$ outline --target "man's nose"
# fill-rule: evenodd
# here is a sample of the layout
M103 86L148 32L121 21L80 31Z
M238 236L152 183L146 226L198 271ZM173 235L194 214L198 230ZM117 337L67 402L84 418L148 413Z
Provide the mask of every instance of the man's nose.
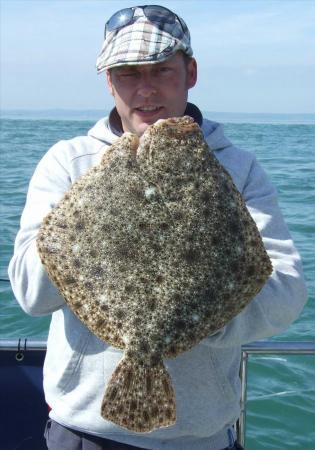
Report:
M143 97L146 98L147 98L156 93L156 89L150 86L144 86L146 87L142 87L138 90L138 94Z
M147 98L156 93L157 91L156 87L151 78L152 77L144 76L143 76L140 81L139 83L138 90L138 94L143 97L146 98Z

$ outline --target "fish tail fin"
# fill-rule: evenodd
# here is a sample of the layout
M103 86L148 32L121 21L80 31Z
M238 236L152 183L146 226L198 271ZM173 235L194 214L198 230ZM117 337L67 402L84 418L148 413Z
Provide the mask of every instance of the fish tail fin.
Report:
M129 358L123 358L118 365L113 374L106 389L101 408L101 413L103 418L123 427L136 432L149 432L161 427L170 426L176 423L176 411L175 394L170 377L164 365L162 360L152 365L140 364L137 360Z

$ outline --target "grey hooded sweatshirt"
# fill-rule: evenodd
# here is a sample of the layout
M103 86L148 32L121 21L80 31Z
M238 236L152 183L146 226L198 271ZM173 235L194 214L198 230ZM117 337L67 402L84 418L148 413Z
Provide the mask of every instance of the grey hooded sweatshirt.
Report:
M47 354L44 366L44 388L47 402L51 408L50 416L60 424L95 435L136 446L156 450L216 450L229 446L231 430L240 413L240 385L239 374L241 345L282 332L299 316L307 298L300 257L295 248L278 206L276 192L253 154L236 148L223 134L223 128L220 124L203 119L202 128L206 140L220 162L228 171L246 202L249 211L257 225L273 265L273 273L261 291L244 310L222 329L202 341L191 350L165 362L175 387L177 403L177 420L176 425L148 433L133 433L103 419L100 415L100 407L106 385L122 356L121 351L106 344L93 335L74 315L49 279L40 261L36 248L36 236L44 216L55 206L74 181L99 162L109 146L117 137L111 130L108 117L98 121L86 136L59 142L50 149L39 163L31 180L12 259L9 266L9 273L14 293L23 310L31 315L38 316L52 314L47 346Z

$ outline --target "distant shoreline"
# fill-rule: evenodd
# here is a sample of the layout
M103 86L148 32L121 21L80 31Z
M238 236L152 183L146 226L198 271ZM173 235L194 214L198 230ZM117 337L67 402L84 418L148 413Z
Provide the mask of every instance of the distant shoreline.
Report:
M272 124L289 124L287 125L302 124L311 125L315 124L315 113L255 113L231 112L203 111L204 116L212 120L227 123ZM54 120L87 121L96 121L107 115L110 110L102 110L98 109L86 110L54 109L37 110L19 109L12 109L8 110L0 110L0 119L25 120Z

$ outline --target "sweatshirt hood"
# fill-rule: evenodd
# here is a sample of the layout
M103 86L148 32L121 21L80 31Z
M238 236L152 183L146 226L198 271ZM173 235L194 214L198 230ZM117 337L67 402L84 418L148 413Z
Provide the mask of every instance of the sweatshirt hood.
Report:
M224 135L224 128L222 124L212 121L204 119L201 128L203 132L205 138L211 150L215 151L219 151L224 149L232 145L231 141Z
M112 131L109 125L109 117L105 117L97 121L95 125L87 132L88 136L92 137L109 145L112 145L114 141L118 139L120 137L115 134Z
M230 141L224 134L223 125L219 123L203 118L201 128L205 138L211 150L216 151L223 150L223 149L232 145ZM88 131L88 135L108 145L110 145L120 137L113 132L110 126L109 121L109 116L101 119Z

